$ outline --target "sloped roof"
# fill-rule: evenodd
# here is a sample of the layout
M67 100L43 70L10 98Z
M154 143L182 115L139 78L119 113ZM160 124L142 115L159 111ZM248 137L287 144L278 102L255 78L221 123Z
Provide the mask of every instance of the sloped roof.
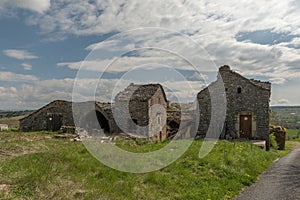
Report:
M219 72L224 71L228 71L233 74L243 79L248 81L250 83L263 89L267 90L271 90L271 83L269 82L265 82L253 79L249 79L234 71L232 71L228 65L225 65L219 68Z
M269 82L265 82L257 80L251 79L249 79L236 72L232 71L228 65L225 65L219 68L219 76L221 71L228 71L232 74L237 76L243 79L248 81L250 84L254 85L259 88L270 91L271 89L271 83ZM217 83L219 81L217 80L208 85L208 86L201 90L198 94L199 94L204 91L208 89L208 87L209 87Z
M41 112L41 111L50 107L53 105L63 105L63 107L69 106L68 107L70 110L70 112L73 112L72 104L76 104L77 107L75 108L79 108L79 106L84 104L88 105L89 104L97 106L99 109L104 111L108 113L111 108L111 103L93 102L94 101L82 102L73 102L62 100L55 100L51 102L40 108L34 112L27 116L19 120L21 121L25 119L29 118Z
M167 101L167 99L164 91L162 86L159 84L150 84L140 85L131 83L126 89L120 92L116 95L116 101L127 101L131 100L146 101L150 99L157 91L160 88L162 91L165 101Z
M52 105L57 104L62 104L71 106L72 104L73 103L68 101L62 100L55 100L51 102L42 107L28 115L18 121L21 121L25 119L29 118L39 113L40 112L44 109Z
M271 90L271 83L267 82L263 82L258 80L250 79L249 78L250 82L252 82L254 84L259 86L267 90Z
M103 110L110 110L112 107L111 103L96 102L96 106L102 109Z

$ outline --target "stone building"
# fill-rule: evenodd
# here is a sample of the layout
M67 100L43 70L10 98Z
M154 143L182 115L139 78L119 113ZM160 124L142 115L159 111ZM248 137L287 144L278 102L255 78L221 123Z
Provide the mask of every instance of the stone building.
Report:
M103 130L103 132L111 134L118 131L117 127L112 118L111 111L111 107L110 103L89 102L75 103L60 100L56 100L41 108L24 118L20 120L20 131L40 131L44 130L51 131L56 131L60 130L62 126L75 127L74 119L77 122L76 125L90 130L98 128ZM93 120L88 121L94 116L98 121L98 126L89 122Z
M167 100L162 86L158 84L138 85L131 84L123 91L116 95L115 104L96 102L89 102L75 103L59 100L54 101L48 104L20 120L20 131L41 131L45 130L52 131L57 131L64 127L78 127L83 128L92 134L94 132L100 131L106 134L118 134L123 132L136 135L140 134L141 136L149 138L153 140L158 140L163 141L166 137L166 116ZM128 108L126 107L128 103L130 115L124 123L124 121L126 112L124 108Z
M167 117L166 113L167 107L168 102L163 88L160 84L152 84L142 85L130 84L125 90L117 94L115 98L115 110L118 114L117 118L118 124L122 131L127 133L131 133L134 135L138 135L149 138L153 140L157 140L161 141L166 139L166 123Z
M225 107L227 101L227 107L224 126L222 128L221 138L235 138L258 139L269 141L269 105L271 90L271 83L267 82L263 82L251 79L248 79L231 70L227 65L220 67L217 81L212 83L206 88L199 92L197 98L199 104L200 116L199 121L200 119L197 135L201 137L204 137L208 131L210 122L216 119L211 119L212 104L211 97L213 94L221 95L223 89L224 97L226 93L225 101L220 98L216 104L220 106L224 105ZM224 83L223 88L219 85L217 86L220 82ZM213 88L211 92L209 88Z
M63 125L70 126L74 126L73 118L72 113L72 104L73 103L65 101L57 100L48 104L27 116L27 117L20 119L20 130L23 131L40 131L44 130L53 131L58 131Z
M73 112L78 114L74 115L79 117L77 118L79 119L75 119L76 123L76 126L83 128L89 132L89 133L93 133L93 131L97 130L102 132L102 133L110 135L117 134L121 132L114 119L114 117L112 111L112 104L110 103L92 102L94 103L84 107L76 105L73 105Z
M167 111L168 102L163 88L160 84L152 84L142 85L130 84L127 88L116 95L114 104L108 103L93 102L75 103L57 100L50 103L24 118L20 120L20 131L39 131L44 130L55 131L59 130L62 126L75 126L83 128L90 132L96 129L108 134L118 134L123 132L131 134L135 137L144 137L161 142L167 138L167 124L168 126L168 137L187 138L193 138L197 133L197 137L205 137L210 130L221 138L232 138L259 139L269 141L269 105L271 90L271 84L268 82L263 82L246 78L231 70L229 66L220 67L217 80L199 92L197 96L196 102L198 109L193 110L183 109L188 111L182 112L181 109ZM221 125L212 123L217 120L223 121ZM183 126L181 133L176 135L180 126ZM193 106L188 104L188 108ZM224 114L221 110L225 110ZM199 125L195 122L199 121Z

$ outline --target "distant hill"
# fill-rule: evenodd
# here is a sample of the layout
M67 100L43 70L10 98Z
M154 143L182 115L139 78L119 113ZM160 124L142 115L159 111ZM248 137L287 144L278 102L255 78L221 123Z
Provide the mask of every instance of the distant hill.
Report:
M273 109L300 109L300 106L270 106L272 110Z
M34 113L34 110L30 110L18 111L10 111L0 110L0 118L8 118L21 116L25 116L31 114L33 111Z
M34 110L15 111L10 111L0 110L0 124L8 124L9 128L19 128L19 119L20 119L34 112Z
M300 129L300 106L271 106L271 112L272 110L271 117L271 121L279 125L281 125L287 128L292 129Z

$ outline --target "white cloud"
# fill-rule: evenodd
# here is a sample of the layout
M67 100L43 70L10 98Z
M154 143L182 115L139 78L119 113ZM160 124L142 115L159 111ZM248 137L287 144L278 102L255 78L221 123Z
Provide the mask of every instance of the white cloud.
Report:
M178 0L147 0L143 1L135 0L130 1L120 0L96 0L92 1L72 0L52 0L50 9L50 0L39 0L22 1L12 0L10 4L22 8L33 10L42 14L32 15L26 19L29 25L39 26L43 33L53 38L60 37L64 38L71 34L80 36L93 35L100 35L115 32L122 32L142 27L159 27L176 31L184 34L188 34L190 39L194 40L199 46L207 51L217 66L228 64L243 75L249 78L261 77L272 82L276 92L272 98L272 102L283 102L282 99L294 97L294 101L287 99L294 104L299 97L295 95L296 93L287 88L280 90L280 86L288 84L290 80L294 81L300 78L300 50L290 47L294 45L299 46L299 38L295 38L289 42L265 45L252 43L248 41L239 42L234 38L238 33L262 30L269 30L287 35L300 34L300 26L299 3L294 0L279 1L275 0L226 0L222 1L216 0L205 0L201 1L193 0L186 1ZM177 57L159 52L140 52L139 56L128 56L118 57L117 53L129 51L135 48L148 47L155 45L161 49L170 50L194 63L200 68L209 67L206 63L211 63L209 56L190 43L183 45L185 41L177 35L164 35L149 31L145 28L142 32L140 30L129 34L128 43L124 43L114 39L90 45L85 50L98 50L107 56L85 61L84 65L87 70L103 72L106 66L116 58L118 58L113 67L109 71L116 72L130 70L132 66L137 66L151 63L166 64L178 69L191 69L187 64ZM33 102L45 102L55 97L69 98L72 86L72 79L54 80L37 81L38 85L23 85L24 94L27 104L31 98L28 94L32 93ZM30 52L12 50L3 52L8 56L22 60L38 58ZM57 63L59 67L66 66L72 69L79 69L83 61ZM90 87L94 84L93 80L86 80L80 87L80 92ZM107 81L104 85L111 87L112 82ZM133 37L136 43L129 43ZM86 99L84 93L79 98ZM181 83L178 87L186 86ZM9 0L5 0L6 7ZM3 8L4 3L0 3ZM298 90L298 86L294 90Z
M137 67L140 67L144 65L148 65L143 67L145 69L150 69L160 68L164 64L168 66L172 67L176 69L187 70L193 69L188 64L181 60L179 60L173 57L121 57L119 58L108 59L102 60L92 60L75 62L59 63L56 65L61 67L66 66L72 69L77 69L93 71L100 72L124 72L132 70Z
M28 71L32 70L32 65L31 65L27 63L23 63L20 65L24 68L23 69Z
M280 99L276 102L279 104L289 104L290 103L289 100L285 99Z
M7 86L0 86L0 100L1 102L0 109L7 109L11 108L18 109L36 109L56 99L79 101L88 101L96 99L97 101L108 102L113 101L116 94L133 82L137 84L141 84L146 83L141 81L126 79L121 80L119 79L73 79L68 78L64 79L60 79L38 80L26 81L13 87ZM173 100L180 99L180 101L193 101L196 95L205 85L195 81L165 81L161 82L166 92L166 94L169 100ZM76 85L76 89L74 90L74 84ZM146 82L150 84L155 82Z
M39 57L35 55L30 52L29 52L25 50L20 50L10 49L8 50L4 50L3 52L6 56L17 59L22 60L36 59Z
M134 49L135 47L135 45L134 44L130 44L124 45L120 44L120 41L116 40L107 40L105 41L89 45L90 46L86 47L86 50L95 50L104 49L108 51L130 51Z
M270 80L272 84L279 84L279 85L284 83L287 81L283 78L279 78L281 77L277 78L271 78Z
M195 80L205 82L207 79L208 81L208 76L204 74L200 73L196 73L196 72L191 76L187 78L192 79L197 79Z
M51 4L51 0L1 0L0 6L0 10L4 10L7 8L12 8L16 7L18 8L31 10L40 13L42 13L46 11L50 8Z
M246 76L264 76L280 85L291 78L296 78L295 75L282 76L284 71L292 71L294 67L287 64L292 61L298 59L296 66L300 64L300 54L295 50L279 44L275 45L263 45L236 41L235 35L240 32L262 30L269 29L279 33L293 34L299 32L300 20L294 9L293 1L284 1L279 3L274 0L269 1L265 0L260 2L254 1L190 1L142 1L97 1L93 4L86 2L78 2L74 3L70 1L64 2L64 8L60 10L62 2L54 1L53 10L40 19L32 18L31 24L41 25L43 31L80 35L103 34L115 31L125 31L136 28L153 26L165 28L189 34L191 38L210 54L217 66L229 64ZM102 50L119 52L132 50L134 48L149 46L156 44L161 48L175 50L180 55L186 52L191 52L190 57L202 57L197 60L203 60L203 63L197 63L199 67L207 66L210 60L205 60L207 55L203 56L203 52L195 50L195 46L183 45L178 41L182 38L170 35L160 38L161 32L156 35L152 32L145 29L144 34L140 35L133 33L127 34L136 40L135 44L121 42L113 39L88 46L85 50ZM167 63L167 59L159 59L152 54L152 58L125 58L119 59L124 65L121 70L126 70L129 65L148 62ZM88 69L96 71L101 70L115 58L101 58L97 66L95 61L86 62ZM77 70L82 62L66 62L57 64L61 66L66 66ZM69 13L77 13L80 18L74 16ZM291 43L299 43L295 38ZM169 62L171 66L174 62Z
M0 74L0 81L11 82L28 82L37 81L39 80L36 76L30 75L19 74L5 71L1 71Z
M215 35L219 35L237 32L238 31L248 31L266 29L274 29L277 31L296 31L299 24L299 17L292 0L283 1L279 2L275 0L263 0L259 2L255 0L245 1L234 0L230 1L206 0L202 1L192 0L188 1L174 0L167 0L163 1L157 0L134 1L116 0L112 1L96 0L92 3L88 1L70 0L65 1L57 0L52 0L52 9L43 17L31 21L31 23L39 25L45 31L53 31L57 29L63 32L79 35L101 34L116 31L122 31L135 28L144 27L161 27L168 28L182 32L204 34L210 32ZM212 28L221 32L212 32ZM50 24L54 25L49 27Z

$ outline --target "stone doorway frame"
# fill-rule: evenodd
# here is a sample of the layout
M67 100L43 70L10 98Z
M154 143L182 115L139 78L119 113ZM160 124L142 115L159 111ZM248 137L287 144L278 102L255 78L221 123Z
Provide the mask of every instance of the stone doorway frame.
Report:
M245 115L250 115L252 116L251 120L252 120L251 132L251 136L250 136L252 139L257 137L257 124L256 120L257 118L255 113L251 111L242 111L237 114L236 115L236 119L235 128L239 139L240 137L241 139L240 131L239 133L240 127L240 116Z

